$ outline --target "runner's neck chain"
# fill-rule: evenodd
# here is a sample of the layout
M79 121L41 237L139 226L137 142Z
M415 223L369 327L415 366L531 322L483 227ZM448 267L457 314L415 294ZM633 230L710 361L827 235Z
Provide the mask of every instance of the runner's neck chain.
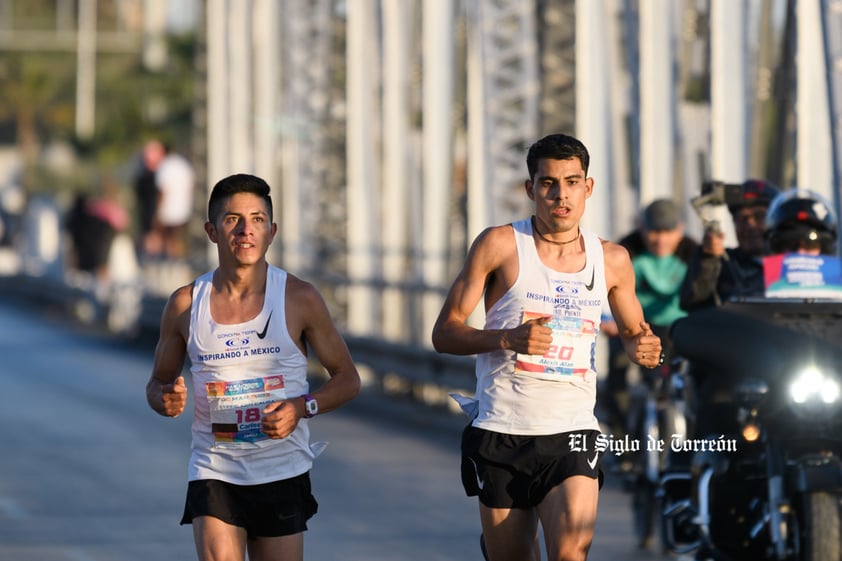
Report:
M554 245L560 246L569 244L577 241L580 237L580 231L577 227L577 233L576 237L570 240L564 241L557 241L549 239L542 235L538 229L536 223L536 219L534 215L531 218L532 226L533 230L541 240Z

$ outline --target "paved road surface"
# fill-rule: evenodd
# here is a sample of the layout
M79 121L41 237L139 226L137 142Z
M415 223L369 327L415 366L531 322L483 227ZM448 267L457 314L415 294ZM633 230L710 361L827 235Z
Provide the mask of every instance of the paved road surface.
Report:
M0 418L4 446L0 456L0 561L187 561L195 559L190 528L178 526L185 488L185 466L189 450L189 415L173 420L159 417L146 407L144 391L151 360L151 341L122 342L89 333L44 310L0 299ZM330 442L311 474L320 508L305 538L307 560L378 561L481 560L478 545L479 526L475 502L463 495L458 479L458 439L462 420L412 404L391 402L368 392L344 409L318 418L312 423L314 439ZM635 550L631 539L626 495L619 491L617 481L610 477L603 492L591 561L661 559L655 554Z

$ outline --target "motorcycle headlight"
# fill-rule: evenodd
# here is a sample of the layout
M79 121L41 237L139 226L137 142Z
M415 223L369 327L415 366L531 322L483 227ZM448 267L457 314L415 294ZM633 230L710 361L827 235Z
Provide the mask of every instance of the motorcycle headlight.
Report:
M789 390L791 399L796 405L809 404L833 404L840 400L840 386L836 379L825 374L814 367L810 367L799 374L791 384Z

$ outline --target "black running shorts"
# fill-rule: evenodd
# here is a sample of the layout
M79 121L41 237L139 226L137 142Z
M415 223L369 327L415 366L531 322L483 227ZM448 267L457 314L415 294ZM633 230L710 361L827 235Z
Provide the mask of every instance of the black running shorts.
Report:
M243 527L247 532L248 538L273 537L292 535L308 530L306 523L317 511L318 505L311 493L311 484L308 471L301 475L288 479L264 484L244 486L232 484L216 480L198 480L189 482L184 513L180 524L190 524L194 518L205 515L212 516L232 525Z
M461 470L463 487L468 496L478 496L481 503L491 508L531 508L538 505L550 490L569 476L582 475L596 479L602 488L601 454L595 450L595 440L600 431L588 430L538 436L509 435L485 430L468 425L463 432Z

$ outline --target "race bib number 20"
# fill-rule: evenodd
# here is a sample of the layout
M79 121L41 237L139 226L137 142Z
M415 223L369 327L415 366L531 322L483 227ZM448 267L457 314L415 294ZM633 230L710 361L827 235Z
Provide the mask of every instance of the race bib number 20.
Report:
M548 379L565 379L571 376L579 376L584 378L591 369L595 327L592 321L575 317L556 316L545 325L551 328L553 340L548 350L542 355L535 355L517 354L515 368L516 372L525 373ZM523 322L540 317L546 314L524 312Z

